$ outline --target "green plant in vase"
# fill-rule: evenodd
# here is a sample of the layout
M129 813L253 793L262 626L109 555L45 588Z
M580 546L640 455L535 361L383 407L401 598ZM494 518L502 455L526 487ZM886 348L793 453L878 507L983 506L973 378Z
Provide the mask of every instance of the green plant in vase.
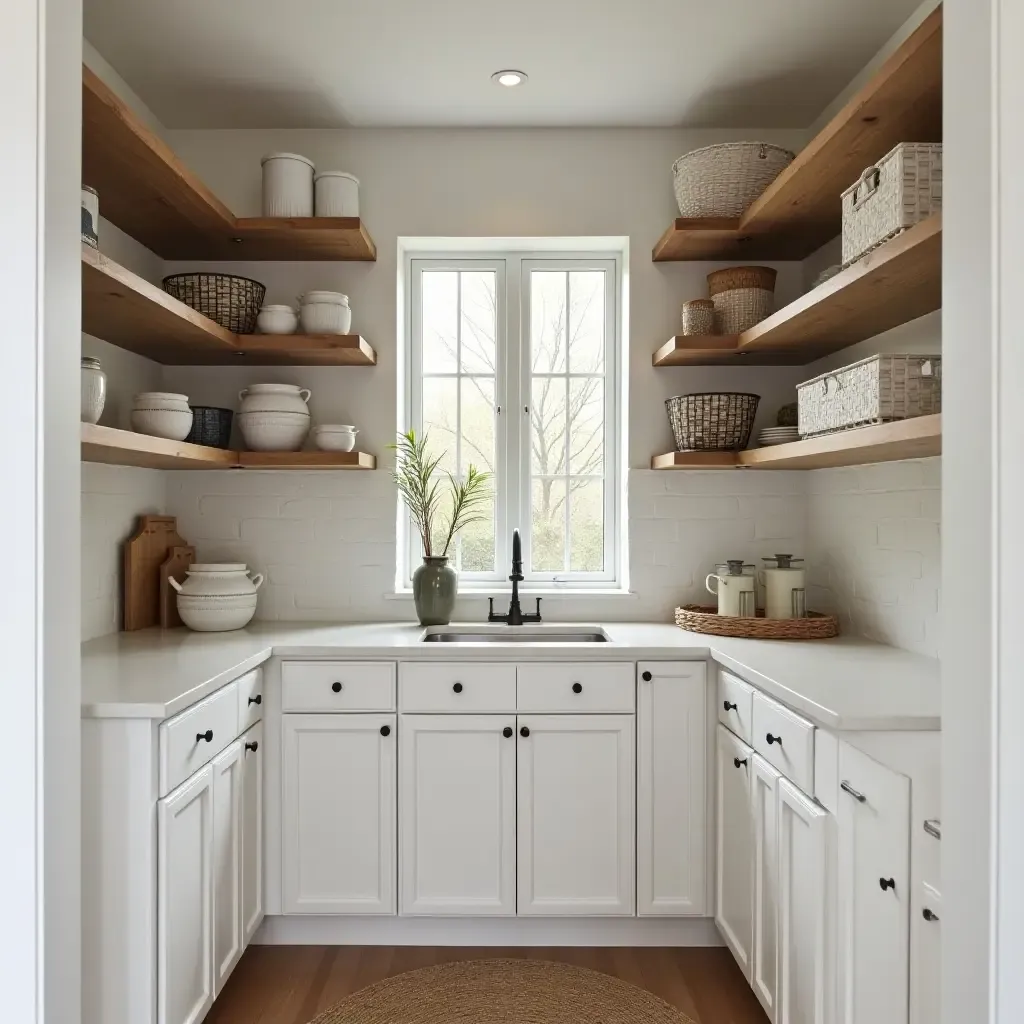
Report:
M447 625L451 620L457 594L457 572L449 563L449 550L459 532L470 525L484 520L483 508L491 497L490 474L469 466L465 478L459 481L449 472L440 472L439 467L446 453L435 456L428 451L428 434L419 436L411 430L400 435L397 443L390 447L397 453L393 475L401 496L410 513L422 545L423 563L414 570L412 581L415 607L420 623L424 625Z

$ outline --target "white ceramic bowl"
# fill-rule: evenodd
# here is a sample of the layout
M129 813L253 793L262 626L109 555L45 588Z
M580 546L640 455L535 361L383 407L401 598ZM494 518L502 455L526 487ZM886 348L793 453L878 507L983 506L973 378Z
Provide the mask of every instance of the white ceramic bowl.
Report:
M243 412L237 418L238 425L247 448L252 451L296 451L300 449L309 431L310 419L308 414L284 412Z
M264 305L257 316L257 325L260 332L264 334L277 335L286 335L295 333L298 325L298 316L292 307L285 305Z
M308 334L346 334L350 331L352 315L347 296L342 293L326 291L312 291L301 297L299 316L303 331Z
M347 425L320 425L314 429L313 439L317 448L324 451L334 451L349 452L354 449L358 431L354 427Z
M130 417L132 429L136 432L178 441L184 440L192 428L193 414L187 402L187 396L173 393L151 392L136 395Z

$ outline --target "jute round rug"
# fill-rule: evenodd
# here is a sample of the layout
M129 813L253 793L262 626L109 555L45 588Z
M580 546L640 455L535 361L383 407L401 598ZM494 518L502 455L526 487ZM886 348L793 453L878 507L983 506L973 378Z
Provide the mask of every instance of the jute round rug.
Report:
M553 962L506 959L451 962L401 974L360 990L315 1018L310 1024L576 1024L695 1024L692 1020L661 999L633 985L595 971Z

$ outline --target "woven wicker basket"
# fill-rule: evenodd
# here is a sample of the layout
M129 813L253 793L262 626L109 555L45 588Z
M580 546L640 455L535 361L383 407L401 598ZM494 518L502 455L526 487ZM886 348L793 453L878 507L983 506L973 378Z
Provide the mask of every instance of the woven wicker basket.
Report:
M739 218L795 157L794 153L777 146L760 142L737 142L708 146L687 153L673 163L675 194L681 218L714 217Z
M727 335L739 334L752 327L769 316L773 312L776 271L770 268L753 266L730 268L713 272L707 276L709 294L715 307L717 331Z
M209 273L186 273L169 276L163 279L163 287L166 292L225 328L237 334L251 334L255 332L257 317L265 296L266 290L264 285L254 280L233 275Z
M694 299L684 303L681 310L682 332L684 336L709 335L715 333L715 310L714 303L709 299Z
M741 450L747 446L760 399L758 395L743 393L698 393L668 398L665 404L677 449L681 451L704 450Z
M721 636L763 639L798 640L828 639L839 635L839 620L834 616L809 611L807 619L768 619L763 617L747 618L719 615L713 606L686 605L675 609L675 622L680 628L693 632Z

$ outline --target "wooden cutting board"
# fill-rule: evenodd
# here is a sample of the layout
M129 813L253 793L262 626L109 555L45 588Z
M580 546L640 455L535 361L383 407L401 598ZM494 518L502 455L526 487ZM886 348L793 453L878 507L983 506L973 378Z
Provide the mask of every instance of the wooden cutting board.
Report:
M139 517L137 531L124 545L124 630L129 631L160 625L160 568L173 547L188 547L187 542L177 533L175 516L144 515Z
M179 583L184 581L188 567L196 560L195 548L190 546L176 546L171 548L168 556L159 569L159 624L166 629L183 625L177 610L176 601L177 593L170 584L169 579L173 577Z

